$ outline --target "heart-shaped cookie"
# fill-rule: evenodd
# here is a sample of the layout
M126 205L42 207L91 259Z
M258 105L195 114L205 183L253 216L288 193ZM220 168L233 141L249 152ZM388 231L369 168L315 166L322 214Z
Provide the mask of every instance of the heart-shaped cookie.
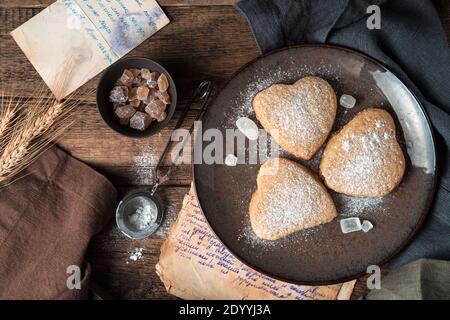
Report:
M249 207L249 215L252 228L258 237L268 240L275 240L286 236L294 232L329 222L335 218L337 214L333 201L325 188L314 174L300 164L284 158L274 158L262 165L257 176L257 189L252 196Z
M330 139L325 149L320 165L320 171L327 186L337 192L359 197L377 197L386 195L390 192L400 183L405 171L405 159L401 148L396 139L395 123L389 113L381 109L369 108L359 113L335 135Z
M305 77L291 85L281 84L275 84L257 94L253 100L253 106L257 118L265 129L271 134L280 147L292 154L303 159L308 160L313 156L326 140L332 128L336 116L337 100L334 90L328 82L318 77Z

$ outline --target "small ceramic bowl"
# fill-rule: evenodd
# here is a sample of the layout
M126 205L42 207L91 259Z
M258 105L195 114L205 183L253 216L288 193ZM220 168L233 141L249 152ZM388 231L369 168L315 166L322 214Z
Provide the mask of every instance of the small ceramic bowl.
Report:
M157 133L167 126L173 115L177 104L177 93L175 84L172 78L165 68L156 62L144 57L128 57L120 60L112 65L105 71L100 80L97 89L97 94L96 96L98 109L103 119L108 126L115 131L123 135L134 138L148 137ZM168 92L171 98L171 104L167 106L166 112L167 116L165 120L161 122L153 121L145 131L141 131L133 129L128 126L120 124L114 113L113 103L109 99L110 92L114 87L116 82L121 76L125 69L131 69L133 68L140 69L145 68L165 74L169 81L169 87Z

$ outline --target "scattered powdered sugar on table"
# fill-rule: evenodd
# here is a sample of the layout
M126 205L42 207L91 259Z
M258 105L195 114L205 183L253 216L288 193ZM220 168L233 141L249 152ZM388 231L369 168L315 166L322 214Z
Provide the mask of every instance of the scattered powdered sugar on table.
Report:
M153 179L154 179L153 167L155 166L157 161L155 157L154 150L149 146L144 146L140 151L138 155L133 158L133 167L136 173L136 180L137 184L142 185L150 185L154 183Z
M143 253L144 249L142 248L136 248L130 252L129 253L129 261L125 262L128 264L130 260L131 261L136 262L142 259L143 257Z

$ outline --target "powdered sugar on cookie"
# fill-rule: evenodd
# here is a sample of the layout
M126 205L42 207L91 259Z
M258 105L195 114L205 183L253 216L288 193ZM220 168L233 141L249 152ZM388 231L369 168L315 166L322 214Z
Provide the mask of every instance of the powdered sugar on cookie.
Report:
M294 85L276 84L258 93L253 100L253 106L257 118L269 133L276 131L277 135L273 137L282 148L299 157L306 160L310 159L321 146L326 139L333 125L336 113L337 104L336 96L332 87L323 79L316 77L306 77L299 80Z
M326 190L308 169L299 164L289 160L281 158L276 158L269 161L261 167L257 180L258 188L252 198L249 211L250 215L250 219L253 229L258 236L264 239L273 240L283 237L293 232L312 227L331 221L336 217L336 210L330 196ZM272 175L274 170L276 170L276 176ZM270 176L265 173L271 172Z
M320 169L327 185L332 189L338 192L354 196L369 197L383 196L393 190L399 183L403 175L405 167L405 161L402 151L395 138L395 128L393 120L386 111L379 109L367 109L360 113L336 135L330 140L325 150Z

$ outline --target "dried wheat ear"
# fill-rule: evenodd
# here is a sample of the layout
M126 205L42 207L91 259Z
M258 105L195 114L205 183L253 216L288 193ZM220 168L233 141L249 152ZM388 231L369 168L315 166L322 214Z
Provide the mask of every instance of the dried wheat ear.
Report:
M75 114L75 107L80 104L83 99L79 99L82 95L76 99L73 97L63 101L57 101L43 86L32 95L36 98L25 98L13 95L18 91L7 88L4 84L0 93L0 188L5 186L13 182L20 177L19 173L29 165L57 139L73 122Z

